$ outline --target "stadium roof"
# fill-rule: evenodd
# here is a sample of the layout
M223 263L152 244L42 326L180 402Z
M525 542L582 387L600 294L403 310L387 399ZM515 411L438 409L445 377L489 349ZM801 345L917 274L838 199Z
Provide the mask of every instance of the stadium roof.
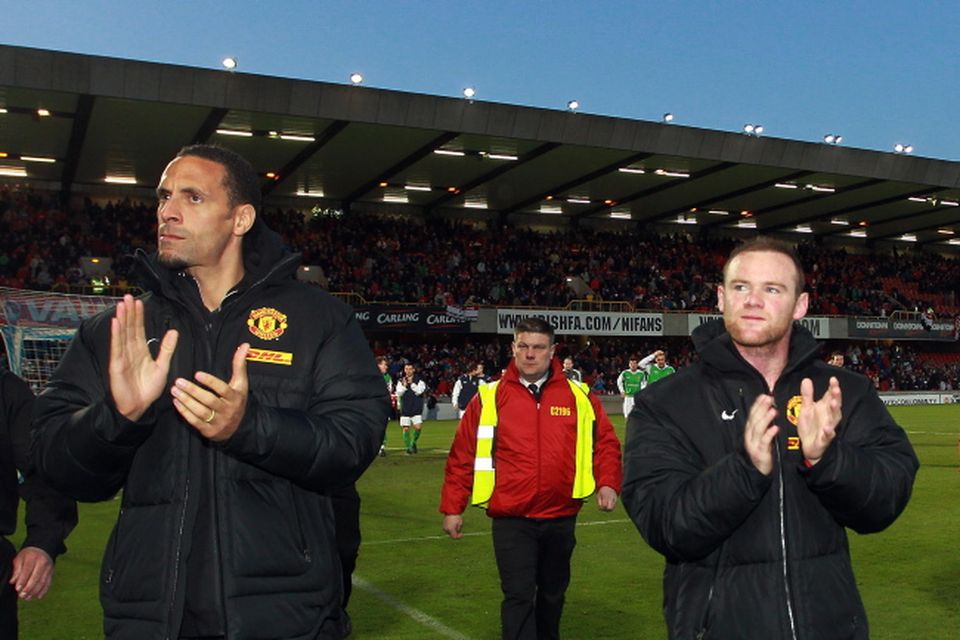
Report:
M960 248L960 163L955 162L659 123L368 88L48 51L0 45L0 175L68 192L101 192L107 176L136 182L111 186L112 192L149 196L165 164L183 144L215 141L245 154L263 176L267 203L298 197L315 198L322 208L381 208L482 217L493 214L526 223L556 224L621 217L634 223L690 224L709 229L755 224L759 231L799 233L889 241L915 239L916 244Z

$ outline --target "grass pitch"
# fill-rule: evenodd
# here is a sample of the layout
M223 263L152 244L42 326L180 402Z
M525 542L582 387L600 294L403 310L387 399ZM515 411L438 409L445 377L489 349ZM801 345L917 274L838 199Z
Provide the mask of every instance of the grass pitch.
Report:
M356 584L350 606L356 640L430 639L477 640L499 637L499 588L486 515L472 508L465 516L465 538L456 542L444 536L437 508L445 458L456 426L452 421L426 422L418 456L406 456L400 448L390 449L388 457L378 458L361 480L363 543L355 576ZM911 638L952 640L960 627L960 557L954 544L960 525L960 484L957 443L960 432L960 406L892 407L893 415L907 431L922 463L911 502L899 520L885 532L864 537L850 532L851 553L875 640L897 640ZM621 508L602 514L591 501L581 513L562 630L568 639L660 639L667 635L660 611L663 558L647 547ZM80 524L68 540L69 552L59 560L52 592L42 601L20 603L21 637L25 640L83 640L103 637L97 590L101 552L115 518L119 500L80 506ZM391 423L388 443L396 448L401 441L398 425ZM623 418L613 417L621 438Z

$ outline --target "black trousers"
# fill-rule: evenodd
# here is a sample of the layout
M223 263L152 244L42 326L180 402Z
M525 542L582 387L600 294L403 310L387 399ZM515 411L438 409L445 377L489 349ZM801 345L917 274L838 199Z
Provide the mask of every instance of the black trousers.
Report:
M12 573L12 562L16 554L16 548L5 538L0 536L0 638L13 640L17 639L18 629L17 607L18 599L14 586L9 583Z
M575 534L576 515L566 518L537 520L525 518L494 518L492 524L493 544L504 597L501 607L502 640L557 640L566 590L570 581L570 560L576 543Z

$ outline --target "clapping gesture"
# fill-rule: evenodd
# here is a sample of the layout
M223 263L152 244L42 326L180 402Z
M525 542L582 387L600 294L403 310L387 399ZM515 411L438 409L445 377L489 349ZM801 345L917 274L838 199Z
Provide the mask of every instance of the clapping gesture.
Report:
M773 423L778 413L772 396L765 394L760 394L756 399L750 409L744 431L744 448L752 464L764 475L770 475L774 467L774 454L775 438L781 429Z
M250 350L249 343L242 343L233 354L231 379L226 381L206 372L199 371L194 374L195 382L182 378L177 378L171 392L174 398L174 406L183 418L206 438L219 442L228 439L237 429L245 414L249 389L246 367L246 358Z
M117 305L115 317L111 319L111 330L109 372L110 391L117 410L130 421L137 421L160 396L164 391L172 358L178 339L176 330L168 330L161 341L158 357L155 361L150 352L145 333L143 302L127 294Z
M797 428L804 456L810 466L815 465L823 456L827 448L836 436L836 429L842 417L842 396L838 378L831 377L826 391L820 400L814 401L814 386L811 379L805 378L801 383L802 408L799 415Z

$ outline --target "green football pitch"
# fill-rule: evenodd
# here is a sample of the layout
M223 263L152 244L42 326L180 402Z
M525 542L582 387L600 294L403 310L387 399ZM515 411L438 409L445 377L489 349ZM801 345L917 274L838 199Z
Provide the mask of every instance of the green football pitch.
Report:
M444 536L437 507L445 458L456 425L453 421L425 422L418 456L403 454L398 424L390 424L388 457L378 458L361 480L363 540L350 610L356 639L487 639L499 637L499 590L487 519L481 510L469 510L465 517L465 538L454 542ZM849 535L854 565L875 639L954 639L960 629L960 556L953 544L960 529L960 479L957 444L960 427L960 406L892 407L892 413L908 432L922 463L911 502L902 517L887 531L869 536ZM579 519L571 582L561 630L567 639L657 639L666 637L660 609L663 559L647 547L620 507L612 513L600 513L593 502L586 504ZM105 503L81 505L80 523L68 540L69 552L59 560L53 588L45 600L20 604L21 636L24 640L94 639L102 637L97 581L102 550L116 515L118 500ZM622 418L613 418L622 437Z

